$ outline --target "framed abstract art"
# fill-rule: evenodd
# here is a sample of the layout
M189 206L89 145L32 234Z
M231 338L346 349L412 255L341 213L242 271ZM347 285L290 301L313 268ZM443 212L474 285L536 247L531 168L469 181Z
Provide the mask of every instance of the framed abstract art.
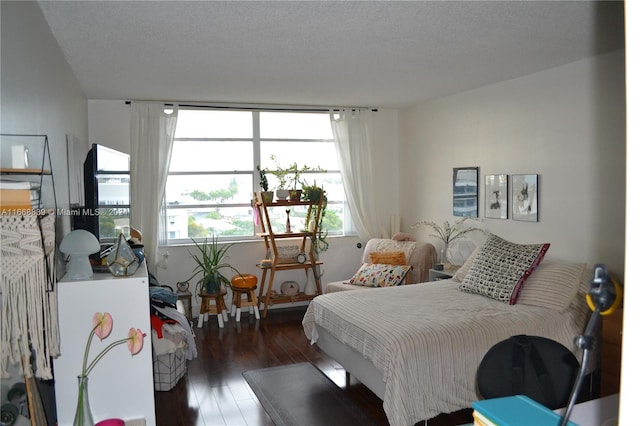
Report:
M535 174L520 174L518 175L512 175L511 189L512 209L512 217L514 220L534 222L538 222L538 188L539 190L538 179L539 175Z
M504 174L497 174L495 175L485 175L485 218L504 219L508 219L508 175Z
M466 167L462 168L453 168L453 216L478 217L478 177L479 167Z

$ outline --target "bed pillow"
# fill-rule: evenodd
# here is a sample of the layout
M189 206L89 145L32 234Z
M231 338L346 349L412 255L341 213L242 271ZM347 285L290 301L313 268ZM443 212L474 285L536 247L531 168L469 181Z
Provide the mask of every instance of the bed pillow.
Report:
M407 265L406 256L404 251L374 251L369 254L370 263L377 264L402 265Z
M579 290L580 284L586 270L586 263L569 262L552 259L545 259L532 273L521 290L517 302L519 304L544 307L550 308L561 312L568 308Z
M516 303L520 291L525 281L542 260L550 245L549 243L539 244L518 244L507 241L495 235L491 234L475 258L467 274L459 286L461 291L483 295L512 305Z
M467 260L463 264L455 273L452 278L452 280L461 283L466 276L481 248L481 246L477 246Z
M411 270L412 266L408 265L396 265L378 264L364 263L350 280L350 284L372 287L384 287L397 286L402 284L405 278L407 273Z

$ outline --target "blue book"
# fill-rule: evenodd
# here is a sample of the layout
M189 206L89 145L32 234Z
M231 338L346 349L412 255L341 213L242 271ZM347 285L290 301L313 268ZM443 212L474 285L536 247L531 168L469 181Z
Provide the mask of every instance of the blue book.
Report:
M559 426L563 417L539 403L524 395L516 395L512 396L489 399L472 402L472 408L491 422L498 426ZM569 420L568 425L578 426Z

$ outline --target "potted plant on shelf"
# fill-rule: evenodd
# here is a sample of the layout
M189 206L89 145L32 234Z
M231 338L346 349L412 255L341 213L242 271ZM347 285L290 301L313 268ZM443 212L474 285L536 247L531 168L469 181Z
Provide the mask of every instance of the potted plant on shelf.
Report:
M286 200L289 195L288 185L290 180L290 168L282 168L276 156L272 154L270 157L276 164L276 169L268 171L275 176L278 182L278 185L276 191L276 195L279 200Z
M238 270L230 264L223 261L228 257L227 253L233 244L220 245L216 236L214 234L211 241L205 237L204 243L198 244L193 238L192 240L199 252L198 256L190 252L189 253L196 263L193 274L189 280L202 272L203 278L196 284L196 294L213 294L226 293L226 289L222 286L230 286L230 281L220 272L225 269L229 269L233 271L237 274L241 274Z
M318 202L324 193L323 187L317 185L315 181L311 186L305 183L302 184L302 194L301 199L305 201Z
M304 186L304 184L301 180L301 175L303 172L311 170L309 166L303 165L300 169L295 161L288 169L292 177L290 178L293 188L289 189L289 200L299 201L301 198L303 190L302 189L298 189L298 185Z
M268 180L266 174L269 171L266 169L261 169L259 164L257 170L259 174L260 183L260 187L262 188L261 196L263 203L272 203L274 194L273 191L269 191L269 187Z

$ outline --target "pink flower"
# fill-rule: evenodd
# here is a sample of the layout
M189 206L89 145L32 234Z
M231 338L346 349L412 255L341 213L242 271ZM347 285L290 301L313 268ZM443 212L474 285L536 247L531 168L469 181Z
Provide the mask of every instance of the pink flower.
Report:
M143 346L145 334L139 329L131 328L128 335L128 344L127 342L128 349L132 355L138 354L141 350Z
M96 312L93 317L93 327L89 335L85 349L81 376L88 376L97 363L112 349L116 346L126 343L131 354L136 355L142 350L145 334L139 329L131 328L126 338L115 341L110 344L105 348L89 363L87 363L89 351L92 339L94 335L102 340L109 336L113 327L113 320L111 314L107 312Z
M104 314L100 312L96 312L93 317L94 331L95 335L101 340L103 340L110 335L113 325L113 321L112 317L109 312L105 312Z

